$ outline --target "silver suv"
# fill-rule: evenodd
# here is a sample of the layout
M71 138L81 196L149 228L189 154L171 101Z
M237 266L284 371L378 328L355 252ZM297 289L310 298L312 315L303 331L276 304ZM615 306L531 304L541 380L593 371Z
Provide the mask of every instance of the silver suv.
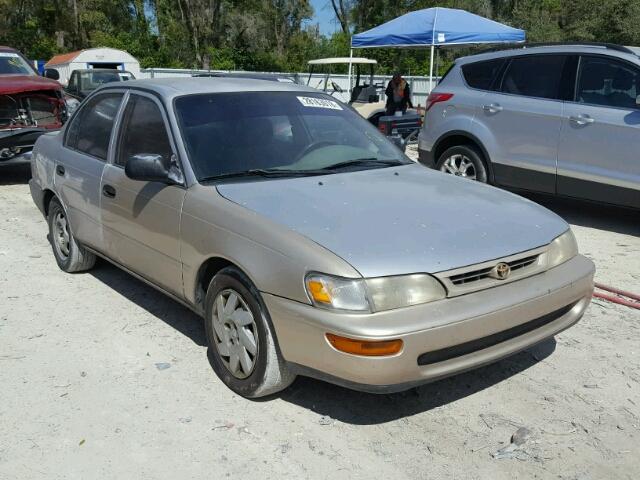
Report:
M582 45L542 45L480 54L458 59L428 98L425 125L419 137L419 159L421 163L448 173L506 187L567 196L636 208L640 207L640 49L606 44Z

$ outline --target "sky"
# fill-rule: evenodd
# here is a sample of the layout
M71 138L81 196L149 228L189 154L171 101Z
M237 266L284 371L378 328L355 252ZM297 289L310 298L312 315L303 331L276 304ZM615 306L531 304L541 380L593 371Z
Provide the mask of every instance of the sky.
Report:
M330 35L336 31L339 28L335 20L333 11L330 0L311 0L311 3L314 9L314 16L310 23L318 23L320 27L320 33L324 35Z

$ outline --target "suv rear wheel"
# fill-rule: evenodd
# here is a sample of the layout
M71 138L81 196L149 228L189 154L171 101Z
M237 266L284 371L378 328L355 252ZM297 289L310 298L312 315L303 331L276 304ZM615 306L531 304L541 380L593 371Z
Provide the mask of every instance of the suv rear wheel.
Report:
M442 172L482 182L487 184L487 169L482 159L482 155L475 147L468 145L457 145L449 148L439 157L436 168Z

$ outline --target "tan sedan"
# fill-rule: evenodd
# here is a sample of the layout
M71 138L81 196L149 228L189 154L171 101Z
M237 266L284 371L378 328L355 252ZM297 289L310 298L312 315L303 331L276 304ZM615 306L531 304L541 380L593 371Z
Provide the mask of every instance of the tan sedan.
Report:
M33 152L31 191L35 202L48 219L54 256L62 271L73 272L91 269L98 254L203 315L214 369L226 386L247 397L263 396L286 388L298 374L310 375L355 388L378 392L400 390L494 361L555 335L578 321L589 304L593 286L594 264L579 254L572 232L562 219L534 203L492 187L444 175L411 162L367 122L323 93L293 84L224 78L142 80L104 86L87 98L61 133L41 136Z

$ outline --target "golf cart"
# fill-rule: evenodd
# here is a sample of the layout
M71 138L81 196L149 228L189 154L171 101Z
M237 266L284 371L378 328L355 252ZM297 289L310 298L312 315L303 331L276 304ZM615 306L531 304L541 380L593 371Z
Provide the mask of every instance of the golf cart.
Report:
M379 91L385 89L383 84L378 85L374 84L374 66L378 64L376 60L357 57L337 57L312 60L308 62L310 69L307 85L320 89L344 102L349 104L362 116L377 126L379 118L385 115L385 102L380 101ZM332 72L332 65L347 65L352 63L354 81L351 89L346 90L337 83L335 78L331 78ZM312 79L313 73L323 73L324 77L319 80Z
M308 62L310 69L307 85L321 90L350 105L364 118L373 124L384 134L391 137L399 136L405 142L415 142L422 123L421 116L412 110L401 116L386 116L386 107L385 102L380 100L380 92L385 90L385 84L374 84L374 66L378 64L376 60L359 57L338 57L312 60ZM332 79L331 65L350 65L353 71L347 81L350 87L346 91L336 82L337 78ZM325 74L319 81L312 78L314 71L319 71Z

